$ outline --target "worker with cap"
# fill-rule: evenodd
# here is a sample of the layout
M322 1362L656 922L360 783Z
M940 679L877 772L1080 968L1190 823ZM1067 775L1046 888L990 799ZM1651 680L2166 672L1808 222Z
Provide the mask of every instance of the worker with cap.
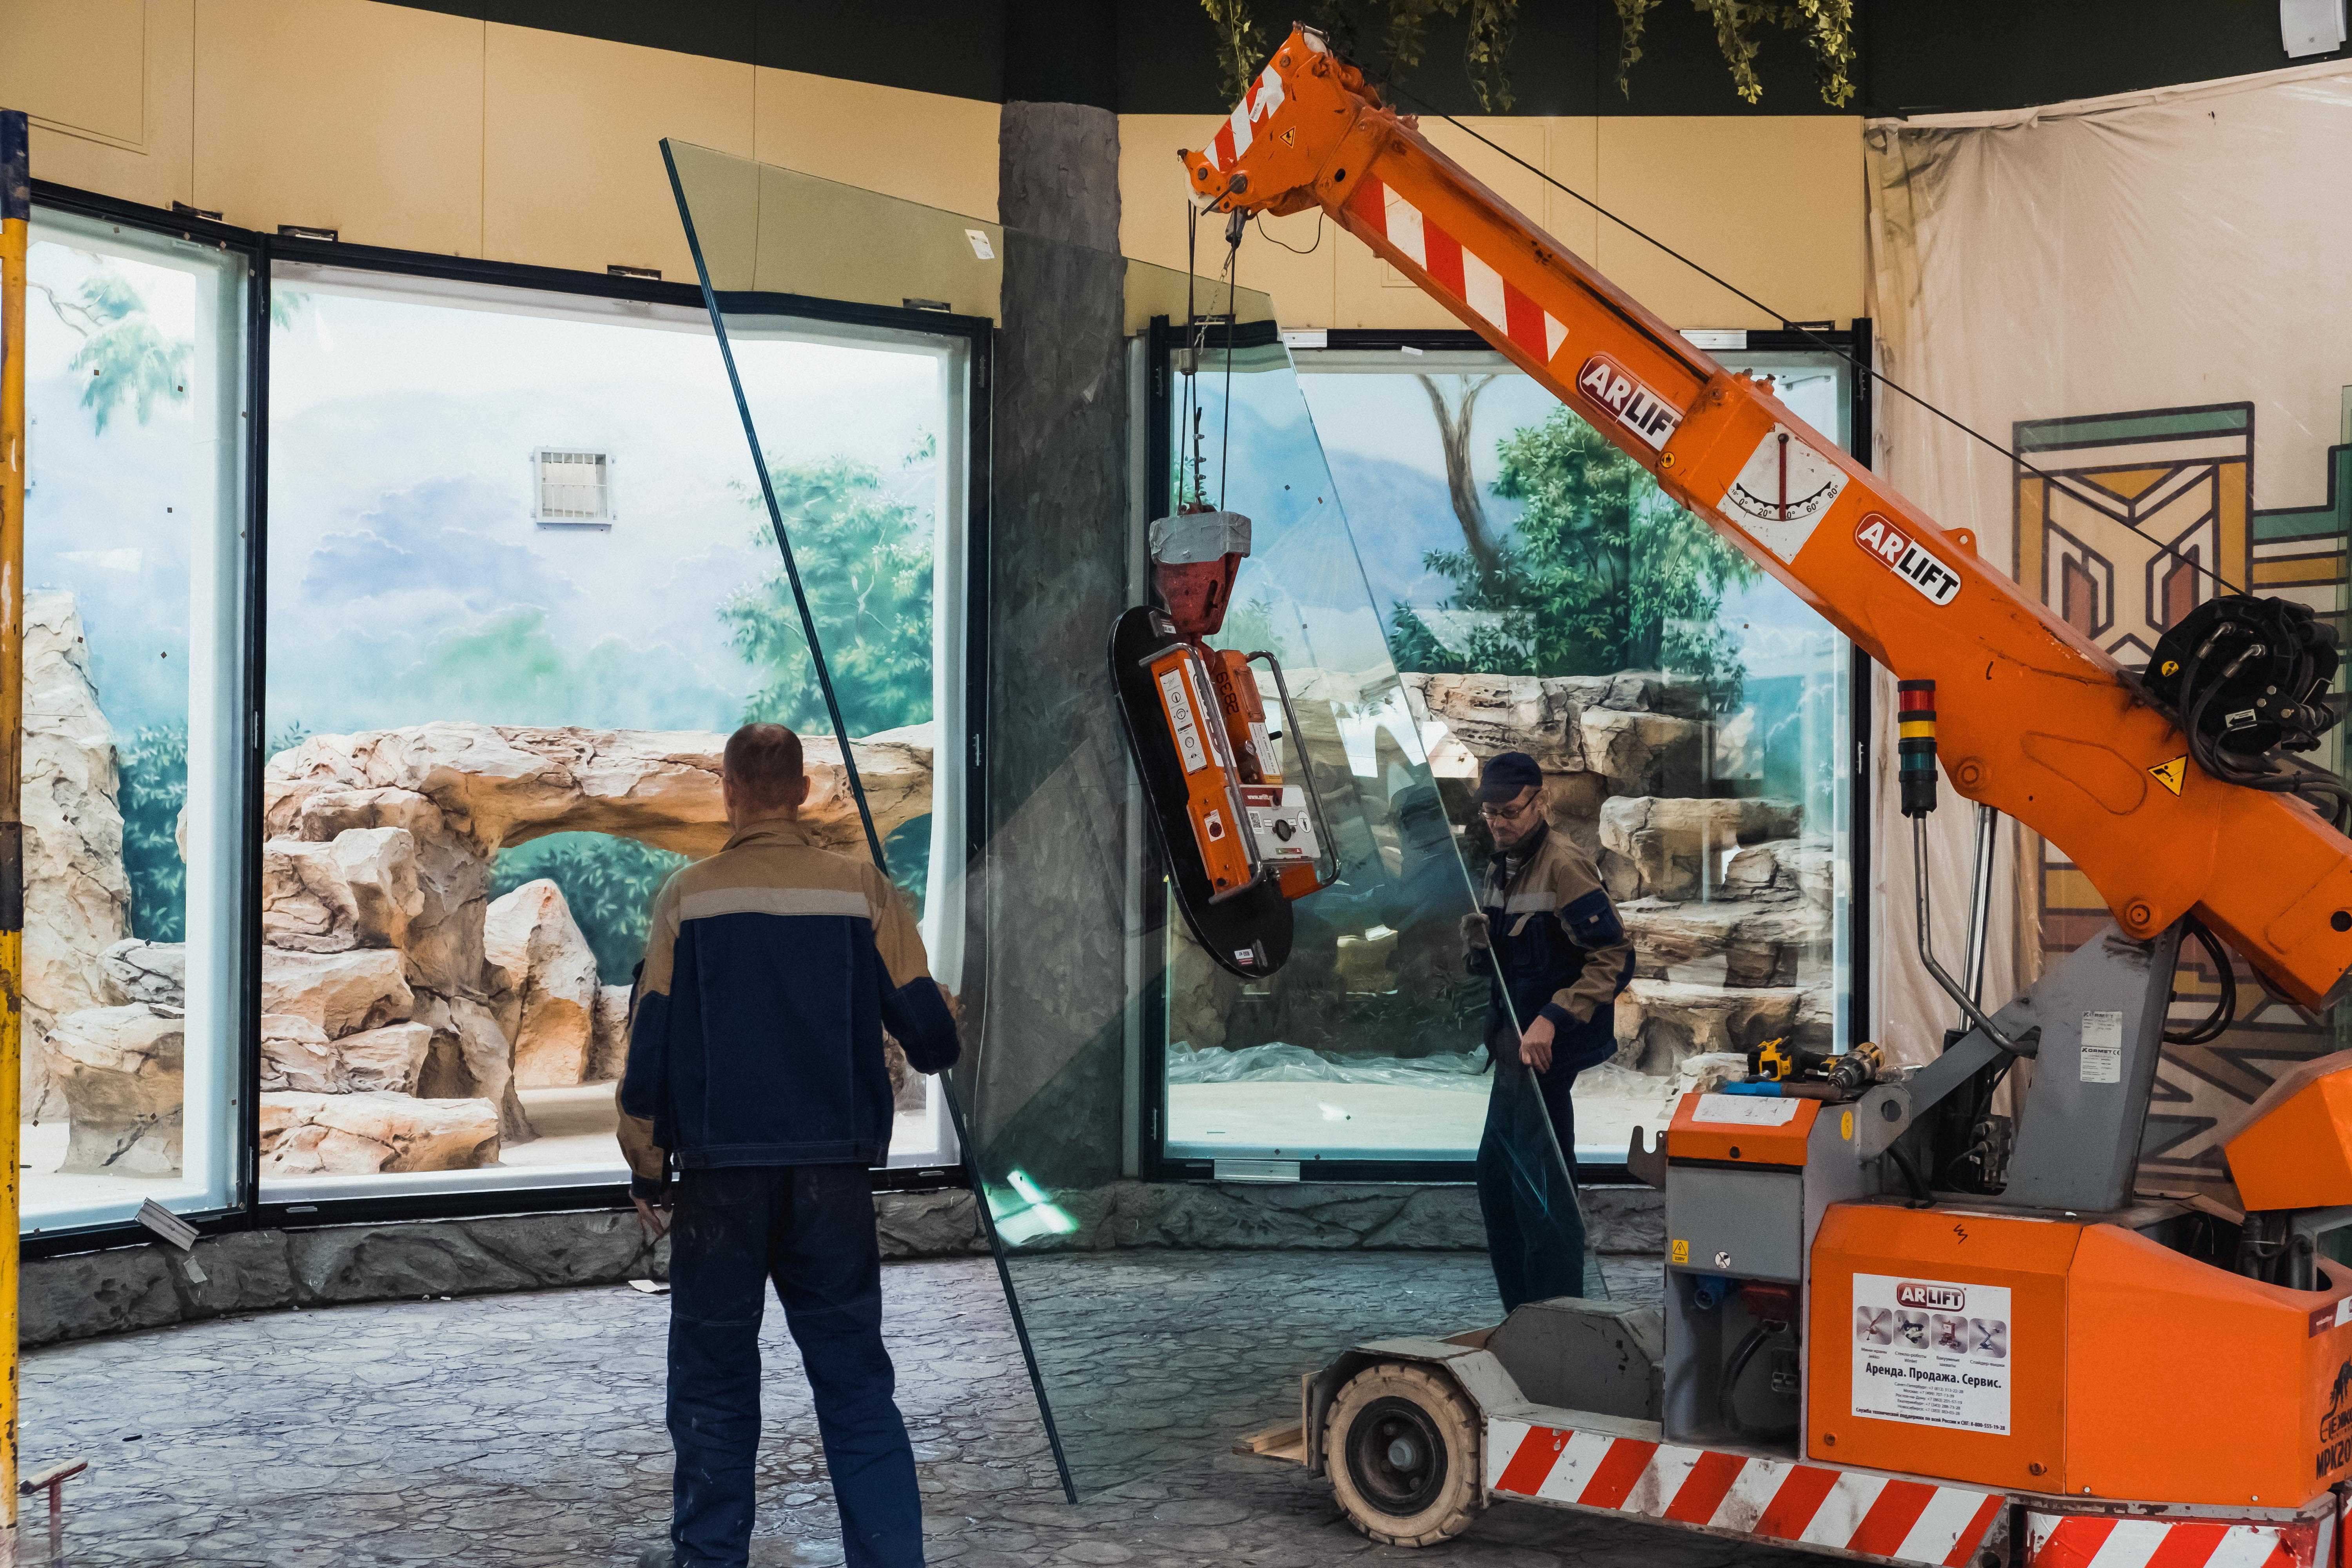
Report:
M1491 994L1486 1041L1499 1079L1480 1156L1480 1190L1498 1283L1507 1310L1525 1300L1583 1293L1583 1234L1571 1193L1548 1186L1549 1166L1538 1169L1523 1121L1511 1119L1514 1096L1524 1101L1521 1073L1531 1079L1567 1172L1572 1177L1576 1143L1572 1087L1578 1073L1608 1060L1615 1051L1613 1003L1633 973L1633 949L1589 854L1548 822L1541 769L1528 753L1508 751L1489 760L1483 769L1477 801L1496 848L1479 889L1477 911L1463 917L1467 964L1490 975ZM1537 1235L1549 1220L1553 1237L1573 1237L1572 1243L1545 1246Z

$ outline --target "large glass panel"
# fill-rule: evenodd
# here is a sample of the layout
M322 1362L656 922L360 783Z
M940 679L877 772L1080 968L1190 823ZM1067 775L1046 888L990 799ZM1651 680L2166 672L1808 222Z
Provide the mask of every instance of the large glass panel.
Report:
M1196 358L1181 347L1171 357L1179 393L1170 400L1171 445L1184 468L1200 434L1198 489L1259 521L1261 544L1234 587L1234 607L1215 644L1245 652L1266 647L1284 662L1339 859L1336 884L1302 903L1292 962L1266 981L1242 981L1216 964L1180 923L1168 932L1164 1152L1171 1160L1301 1160L1306 1180L1325 1162L1469 1163L1483 1142L1491 1083L1484 1044L1489 984L1464 965L1459 919L1471 887L1415 713L1412 681L1391 661L1370 572L1395 545L1355 510L1339 474L1328 469L1300 376L1278 340L1224 354L1213 331ZM1344 503L1349 526L1320 525L1316 514L1331 499ZM1303 473L1323 492L1309 498L1296 488ZM1320 614L1287 614L1300 602Z
M32 224L26 319L27 473L23 791L26 886L22 1213L27 1232L126 1220L149 1198L181 1211L225 1207L236 1200L241 1103L237 1084L241 949L243 628L246 492L245 324L250 273L238 254L43 207Z
M484 1186L530 1187L623 1180L612 1102L648 902L669 869L725 842L716 764L726 732L748 718L823 724L757 477L744 474L740 421L698 310L282 263L274 280L261 1114L263 1194L276 1201ZM855 650L872 721L863 765L894 784L887 828L919 843L927 832L938 603L961 582L936 560L958 550L957 405L941 390L965 350L954 335L836 326L804 316L772 320L740 347L747 384L793 434L768 477L818 548L856 557L871 575L820 604L820 624ZM919 1075L908 1075L892 1159L913 1164L940 1158L940 1117ZM813 745L816 818L837 835L859 836L837 752Z
M1849 644L1784 587L1755 569L1541 386L1488 350L1303 350L1300 382L1348 506L1450 820L1475 865L1492 852L1470 791L1483 760L1507 749L1530 752L1545 770L1551 822L1592 856L1636 945L1636 976L1618 1005L1618 1057L1576 1081L1578 1152L1585 1162L1622 1163L1633 1129L1662 1130L1682 1092L1735 1068L1732 1056L1778 1036L1817 1048L1843 1048L1848 963ZM1815 427L1845 438L1851 404L1846 365L1828 351L1721 353L1730 366L1775 377L1779 395ZM1336 1049L1360 1084L1398 1081L1413 1066L1359 1035ZM1232 1085L1286 1073L1283 1053L1265 1048L1255 1075L1240 1058L1216 1062ZM1321 1102L1350 1113L1374 1089L1337 1082L1318 1091ZM1330 1121L1320 1131L1334 1157L1352 1151L1351 1122ZM1200 1059L1171 1050L1171 1103ZM1439 1157L1467 1158L1476 1145L1475 1122Z
M1375 906L1408 926L1433 966L1462 972L1458 928L1472 901L1346 521L1266 298L1119 257L670 142L679 197L727 345L761 321L761 295L816 294L884 307L927 301L994 327L987 380L990 496L983 658L971 680L981 769L955 865L963 885L961 944L940 973L963 996L966 1055L953 1077L998 1253L1068 1473L1081 1489L1130 1478L1173 1455L1220 1451L1237 1432L1296 1410L1297 1374L1353 1342L1401 1332L1454 1332L1499 1319L1498 1279L1562 1295L1585 1284L1573 1193L1530 1080L1510 1056L1477 1081L1488 1198L1512 1221L1490 1237L1471 1185L1341 1194L1297 1187L1311 1173L1261 1148L1209 1185L1146 1185L1134 1180L1156 1091L1141 1051L1181 983L1196 1014L1237 1005L1184 942L1113 696L1112 626L1150 592L1144 540L1168 446L1153 425L1148 342L1155 321L1232 318L1230 394L1222 324L1202 363L1205 463L1192 486L1251 514L1254 536L1221 645L1277 656L1298 718L1275 720L1286 769L1321 785L1341 880L1295 905L1295 951L1274 980L1335 973L1341 933L1363 931ZM1466 1053L1478 1041L1475 1021L1398 999L1400 1055ZM828 567L777 507L814 595ZM756 461L772 468L776 440L755 405L746 408ZM1351 747L1381 758L1380 788L1360 788ZM837 655L832 662L846 715L857 681ZM1270 671L1254 677L1272 715L1282 694ZM1425 1138L1401 1110L1398 1140Z

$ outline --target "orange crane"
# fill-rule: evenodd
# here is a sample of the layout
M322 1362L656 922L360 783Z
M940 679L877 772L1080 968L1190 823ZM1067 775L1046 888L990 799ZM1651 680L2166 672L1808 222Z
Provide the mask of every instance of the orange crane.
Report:
M1195 203L1223 214L1324 210L1642 465L1659 484L1900 679L1902 806L1921 833L1941 765L1959 795L2017 818L2064 851L2107 900L2113 923L2017 998L1988 1013L1920 947L1973 1026L1928 1067L1900 1072L1766 1052L1751 1082L1684 1099L1657 1150L1633 1143L1634 1172L1666 1191L1664 1305L1646 1310L1570 1300L1526 1305L1496 1327L1363 1345L1303 1379L1299 1419L1240 1445L1328 1476L1352 1521L1378 1540L1418 1546L1460 1532L1487 1500L1517 1498L1883 1562L2104 1568L2339 1565L2344 1485L2352 1472L2352 1052L2285 1077L2226 1134L2240 1205L2145 1196L2133 1184L2183 935L2232 948L2283 993L2315 1009L2344 994L2352 962L2352 844L2336 826L2352 792L2297 759L2333 724L2334 634L2294 605L2233 594L2208 601L2164 638L2145 679L2132 676L1745 375L1722 367L1444 156L1309 27L1288 36L1208 147L1182 153ZM1287 901L1320 885L1313 856L1277 865L1224 836L1246 778L1247 666L1205 648L1247 542L1247 520L1211 512L1166 520L1153 541L1163 605L1129 612L1113 645L1123 710L1186 913L1228 966L1264 973L1287 942ZM2032 1078L2014 1122L1989 1109L2000 1075L2030 1058Z

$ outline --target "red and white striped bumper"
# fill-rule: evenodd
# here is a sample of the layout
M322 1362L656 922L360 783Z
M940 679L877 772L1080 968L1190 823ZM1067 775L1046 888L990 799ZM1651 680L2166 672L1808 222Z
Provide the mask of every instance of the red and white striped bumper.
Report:
M1494 1418L1487 1424L1487 1488L1493 1495L1605 1510L1692 1527L1906 1563L1969 1568L1979 1552L1998 1549L2006 1494L1815 1465Z
M2048 1514L2029 1510L2027 1528L2030 1568L2315 1568L2323 1522L2309 1518L2272 1522Z

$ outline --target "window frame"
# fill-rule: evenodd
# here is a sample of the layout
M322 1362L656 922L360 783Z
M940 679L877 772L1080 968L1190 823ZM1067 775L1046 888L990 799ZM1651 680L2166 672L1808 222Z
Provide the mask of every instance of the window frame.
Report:
M243 847L236 1017L237 1114L230 1205L181 1215L202 1234L629 1207L626 1182L266 1202L261 1199L259 1148L261 879L267 674L270 327L274 265L284 262L681 308L707 320L708 303L700 285L268 234L239 227L180 206L163 210L37 178L31 184L34 206L237 253L249 268L242 386L245 402L241 642ZM967 740L962 742L966 822L985 821L986 647L989 614L990 407L995 325L984 318L764 292L720 294L726 310L964 339L972 384L967 399L963 597ZM152 1234L134 1223L102 1222L20 1234L21 1256L44 1258L147 1242ZM969 1185L961 1150L941 1163L876 1168L868 1173L875 1191L929 1190Z
M230 1026L235 1060L226 1175L228 1203L173 1212L203 1232L239 1228L255 1195L257 1172L259 966L254 958L260 938L260 783L263 741L254 725L261 679L260 660L248 631L258 623L264 588L260 550L265 420L258 417L266 387L268 299L266 251L260 236L189 214L163 211L36 179L31 185L35 218L45 210L163 239L174 239L240 257L248 273L242 323L246 363L227 368L222 383L239 388L245 426L236 454L241 467L239 593L234 613L238 619L240 667L236 683L245 730L236 755L240 860L236 881L238 923ZM152 1234L134 1222L112 1221L59 1225L25 1233L19 1206L20 1255L35 1258L86 1249L93 1237L148 1238Z
M1851 823L1848 837L1850 984L1843 1004L1849 1039L1871 1038L1871 920L1866 900L1871 856L1872 662L1849 638ZM1154 978L1139 1008L1136 1138L1140 1179L1152 1182L1214 1182L1214 1160L1168 1154L1166 967L1147 964ZM1821 322L1785 330L1748 330L1742 353L1833 351L1855 366L1849 391L1849 455L1869 467L1874 452L1874 342L1871 318L1861 317L1843 331ZM1163 317L1152 321L1147 344L1146 515L1154 519L1169 512L1174 354L1187 337L1181 325ZM1474 1161L1387 1161L1358 1159L1312 1161L1312 1180L1325 1183L1461 1184L1472 1179ZM1319 332L1318 349L1360 351L1492 352L1492 344L1470 330L1330 329ZM1169 914L1164 862L1156 840L1147 835L1140 847L1144 921L1138 941L1164 941ZM1634 1179L1622 1160L1576 1162L1578 1178L1597 1184L1622 1184ZM1242 328L1233 340L1237 347L1274 341L1275 328L1263 323ZM1212 323L1206 341L1213 348L1223 346L1224 330Z

